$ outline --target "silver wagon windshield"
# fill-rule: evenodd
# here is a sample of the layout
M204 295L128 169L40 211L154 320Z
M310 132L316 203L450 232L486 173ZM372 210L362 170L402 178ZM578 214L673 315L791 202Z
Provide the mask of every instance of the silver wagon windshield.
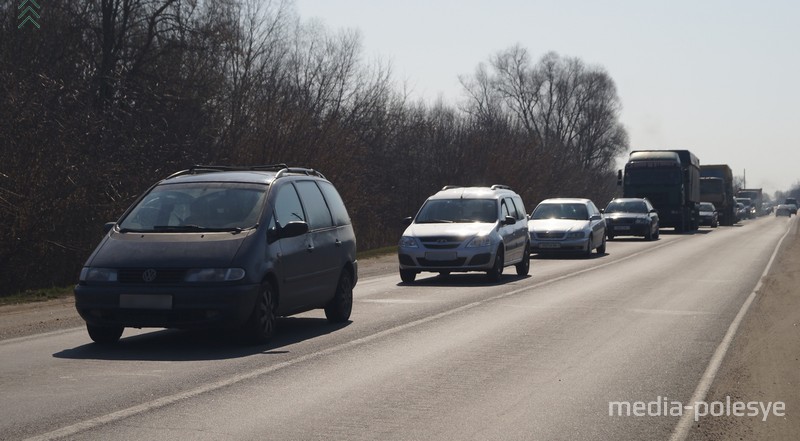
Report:
M142 199L119 224L121 232L148 232L235 231L254 227L258 222L264 203L267 189L265 185L234 183L187 183L163 185L155 188Z
M493 223L497 221L498 213L497 202L493 199L434 199L427 201L421 209L416 219L415 223Z

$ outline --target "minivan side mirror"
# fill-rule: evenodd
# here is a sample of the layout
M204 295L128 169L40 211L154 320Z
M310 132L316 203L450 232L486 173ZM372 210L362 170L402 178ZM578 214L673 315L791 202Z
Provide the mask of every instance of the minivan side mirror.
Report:
M600 214L595 214L590 217L590 220L600 220L602 219L602 215Z
M104 224L103 229L103 234L108 234L108 232L112 230L116 224L116 222L108 222Z
M511 216L505 216L505 217L502 223L505 225L514 225L516 222L516 218L515 218Z
M412 224L413 218L411 217L406 217L402 219L402 225L407 226Z
M304 234L308 232L309 228L308 224L306 222L298 221L292 221L283 226L279 228L278 234L278 238L287 238L299 236Z

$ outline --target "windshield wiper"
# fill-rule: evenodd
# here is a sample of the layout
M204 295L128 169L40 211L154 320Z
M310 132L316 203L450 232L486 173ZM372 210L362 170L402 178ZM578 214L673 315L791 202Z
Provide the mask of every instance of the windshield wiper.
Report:
M237 234L244 230L239 227L231 227L215 228L202 226L193 224L188 225L170 226L154 226L153 231L161 232L165 231L172 232L232 232Z

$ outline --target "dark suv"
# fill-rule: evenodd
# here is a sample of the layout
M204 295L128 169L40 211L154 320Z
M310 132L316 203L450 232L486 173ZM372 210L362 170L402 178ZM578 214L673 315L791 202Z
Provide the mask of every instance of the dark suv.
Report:
M323 307L330 322L343 322L349 319L352 306L352 292L357 280L356 242L350 219L343 202L333 185L315 170L278 164L243 168L208 166L196 166L174 174L152 186L114 223L106 224L107 233L85 264L75 289L76 309L86 322L89 335L97 343L113 343L119 339L125 327L154 327L187 328L217 326L242 327L251 341L262 344L271 338L277 318Z

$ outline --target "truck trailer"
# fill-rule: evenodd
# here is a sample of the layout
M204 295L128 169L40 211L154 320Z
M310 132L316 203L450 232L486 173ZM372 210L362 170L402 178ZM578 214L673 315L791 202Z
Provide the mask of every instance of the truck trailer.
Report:
M700 185L700 198L701 202L710 202L714 204L718 211L720 224L730 226L736 222L734 193L733 188L733 176L731 168L725 164L718 164L714 165L700 165L701 180Z
M618 184L623 186L623 197L647 198L658 212L660 227L672 227L678 232L697 230L699 223L700 183L700 166L698 158L688 150L639 150L630 152L629 161L625 164L624 177L620 170Z

